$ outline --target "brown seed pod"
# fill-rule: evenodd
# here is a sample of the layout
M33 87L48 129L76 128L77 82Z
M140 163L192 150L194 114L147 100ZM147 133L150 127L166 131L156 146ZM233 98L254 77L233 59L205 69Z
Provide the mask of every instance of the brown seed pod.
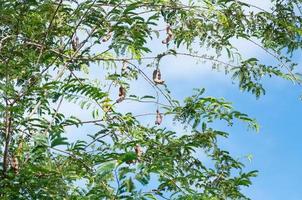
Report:
M103 37L102 42L106 42L109 41L112 36L112 32L109 32L108 34Z
M77 51L79 47L79 39L76 35L72 40L72 47L74 51Z
M119 91L119 97L125 97L126 95L126 91L124 87L120 86Z
M167 26L166 31L167 36L165 40L162 41L163 44L167 44L171 41L173 37L173 33L171 27L169 26Z
M170 26L167 26L166 31L167 34L172 37L173 35L172 30Z
M161 113L160 114L159 110L156 110L156 116L155 125L160 125L162 123L163 117Z
M15 173L18 174L19 172L19 162L17 158L17 157L14 156L11 161L11 166Z
M120 86L119 91L119 98L115 101L118 103L120 103L125 99L126 95L126 91L124 87Z
M157 84L164 84L164 80L161 80L161 73L159 69L157 67L157 69L153 71L153 81Z
M141 159L143 152L141 146L138 144L137 143L135 147L134 147L136 155L137 155L137 160L140 161L141 161Z

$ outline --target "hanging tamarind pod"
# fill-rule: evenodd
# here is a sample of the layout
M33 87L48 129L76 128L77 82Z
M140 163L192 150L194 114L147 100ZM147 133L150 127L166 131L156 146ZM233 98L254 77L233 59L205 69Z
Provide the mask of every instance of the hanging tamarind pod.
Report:
M141 159L143 152L141 146L138 144L137 143L135 147L134 147L136 155L137 155L137 160L140 161L141 161Z
M163 44L167 44L171 41L173 37L173 33L171 27L169 26L167 26L166 31L167 36L166 39L165 38L162 42Z
M120 86L119 91L119 98L115 101L118 103L120 103L125 99L126 95L126 91L124 87L122 86Z
M162 114L158 111L160 110L156 110L156 116L155 125L160 125L161 124L163 119Z
M72 47L74 51L77 51L79 47L79 39L76 35L72 40Z
M14 172L17 174L19 173L19 163L18 158L14 156L11 161L11 166Z
M157 84L164 84L164 80L161 79L161 73L159 69L157 67L157 69L153 71L153 81Z

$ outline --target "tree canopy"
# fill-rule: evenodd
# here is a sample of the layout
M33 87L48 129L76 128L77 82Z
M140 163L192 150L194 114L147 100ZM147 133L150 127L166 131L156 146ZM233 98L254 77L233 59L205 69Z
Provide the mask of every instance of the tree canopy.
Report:
M161 73L161 61L172 56L175 62L185 56L211 64L213 70L222 69L231 76L241 90L252 93L258 98L265 94L263 79L267 77L280 77L300 84L300 74L295 71L297 64L292 61L293 54L301 48L301 0L271 0L271 11L239 0L85 0L2 0L0 4L0 162L0 199L199 199L204 200L249 199L241 191L242 187L251 186L251 179L257 175L257 171L246 171L241 160L234 158L219 146L218 138L227 138L229 133L216 129L214 123L221 120L227 127L241 122L258 132L258 123L246 114L238 111L225 99L206 96L204 87L197 89L188 97L183 100L175 99L164 79L169 75ZM276 65L268 65L255 57L244 57L231 42L235 39L247 41L263 50L275 60ZM126 102L148 103L154 106L153 110L138 116L133 114L130 106L125 113L120 109ZM90 113L91 119L83 119L81 115L67 115L59 110L66 104L78 106L85 112ZM85 131L79 139L66 134L66 127L91 126L95 131ZM152 89L141 95L130 89L138 79L144 80ZM183 128L181 132L173 132L164 124L168 117ZM92 67L101 68L102 72L96 79L91 76ZM146 124L139 117L150 116L155 120ZM160 45L165 51L158 51ZM202 159L204 154L208 161Z

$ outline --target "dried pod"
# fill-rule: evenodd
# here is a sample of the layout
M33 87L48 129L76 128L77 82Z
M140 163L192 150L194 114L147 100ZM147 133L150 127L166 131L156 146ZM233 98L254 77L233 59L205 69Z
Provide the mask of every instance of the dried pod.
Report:
M76 35L72 40L72 47L74 51L77 51L79 47L79 39Z
M12 159L11 164L11 166L15 173L18 174L19 172L19 162L17 158L17 157L14 156Z
M172 30L170 26L167 26L166 31L166 33L169 34L167 35L172 37L173 35Z
M164 80L161 80L161 73L159 69L157 67L157 69L153 71L153 81L157 84L164 84Z
M136 155L137 155L137 160L140 161L141 161L141 158L143 153L142 149L140 145L136 144L136 146L134 147Z
M126 95L126 91L124 87L120 86L119 91L119 97L125 97Z
M169 26L167 26L166 31L167 36L165 40L162 41L163 44L167 44L171 41L173 37L173 33L171 27Z
M115 101L118 103L122 102L125 98L126 96L126 91L124 87L120 86L119 91L119 98Z
M162 115L157 109L156 114L155 126L156 125L160 125L162 123L162 119L163 119Z
M125 98L121 97L117 99L116 102L117 103L121 103L124 99Z
M108 34L103 37L102 42L106 42L109 41L112 36L112 32L109 32Z

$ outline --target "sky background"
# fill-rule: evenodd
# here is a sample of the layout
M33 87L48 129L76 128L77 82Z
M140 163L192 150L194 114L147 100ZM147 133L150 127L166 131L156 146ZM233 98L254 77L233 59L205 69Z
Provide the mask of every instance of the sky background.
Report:
M228 127L222 124L214 128L225 130L230 133L230 138L221 141L222 147L231 152L234 157L242 159L246 165L246 170L259 170L259 176L253 179L253 185L243 191L253 200L302 200L302 186L301 182L302 178L302 152L301 143L302 139L301 128L301 123L302 103L300 99L302 92L302 87L276 77L268 78L263 81L267 93L259 99L256 99L254 95L240 91L236 82L234 83L230 77L225 75L223 71L219 72L211 70L210 63L196 63L196 60L186 57L170 57L162 60L160 67L165 80L174 97L181 100L188 96L192 95L193 88L206 88L206 95L225 98L227 101L232 102L235 109L247 114L252 118L256 118L260 125L260 129L259 134L247 129L246 124L237 124L233 127ZM234 40L234 44L238 47L239 51L245 56L257 57L264 63L275 63L274 58L264 52L251 43L242 41ZM151 104L138 104L134 105L124 101L124 105L120 109L123 111L129 111L129 106L134 115L156 110L156 106ZM131 91L136 94L142 95L154 92L147 83L140 79L138 82L131 86ZM83 128L77 129L71 127L66 130L71 138L81 138L84 133L89 133L96 128L84 126ZM63 109L66 113L74 115L79 115L84 119L89 118L89 114L85 113L71 104L67 104ZM96 78L104 76L103 68L98 66L92 66L89 77ZM258 1L246 1L265 9L269 9L269 1L265 0ZM165 50L165 46L159 44L162 38L158 42L152 43L151 46L156 52L161 52ZM164 121L162 126L166 126L176 131L181 131L181 127L174 126L171 121ZM154 117L140 118L142 122L154 124ZM294 58L300 65L302 58L297 54ZM252 154L253 158L251 162L243 157ZM151 74L153 69L144 69Z

